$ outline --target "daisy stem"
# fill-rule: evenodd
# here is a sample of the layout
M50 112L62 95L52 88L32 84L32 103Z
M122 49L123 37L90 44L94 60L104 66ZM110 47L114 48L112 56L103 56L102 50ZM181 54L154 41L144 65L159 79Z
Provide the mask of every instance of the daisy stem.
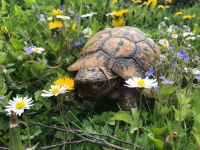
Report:
M11 112L10 123L10 133L9 137L10 135L9 140L9 150L24 150L24 148L22 144L22 140L20 135L20 131L18 121L18 119L15 113L13 112Z

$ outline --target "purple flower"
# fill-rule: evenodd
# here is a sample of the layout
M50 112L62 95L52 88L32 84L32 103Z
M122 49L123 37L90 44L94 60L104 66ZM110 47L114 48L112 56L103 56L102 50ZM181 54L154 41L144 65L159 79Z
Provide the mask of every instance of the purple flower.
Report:
M200 76L196 76L195 78L199 81L200 81Z
M3 100L4 96L0 96L0 100Z
M176 63L177 62L171 62L171 67L174 67Z
M82 38L80 41L77 41L73 42L73 46L75 46L75 47L83 45L85 42Z
M186 62L189 58L189 56L187 53L186 54L184 49L180 49L180 52L179 53L175 53L174 57L175 56L176 57L180 57L184 59Z
M173 51L174 47L174 45L170 45L170 47L169 45L167 49L170 51Z
M65 6L63 5L61 5L59 9L63 11L64 9L65 11Z
M153 73L154 72L154 68L152 66L145 74L146 77L150 77Z
M172 81L167 80L165 76L160 77L161 81L162 79L162 84L166 84L164 85L170 84L171 85L175 83Z
M24 49L26 54L29 55L34 52L34 49L32 49L37 47L35 46L29 46L31 47L27 47Z
M82 21L80 19L80 17L76 16L75 16L75 20L78 22Z

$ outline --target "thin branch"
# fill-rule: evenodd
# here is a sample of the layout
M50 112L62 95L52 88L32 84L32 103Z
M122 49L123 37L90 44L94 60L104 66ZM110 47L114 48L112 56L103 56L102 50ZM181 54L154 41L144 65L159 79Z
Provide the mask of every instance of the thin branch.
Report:
M8 150L8 148L2 147L0 147L0 150Z
M77 140L79 141L74 141L68 142L70 141L64 141L61 143L57 144L44 147L40 147L40 150L44 150L51 149L56 147L60 147L66 145L75 144L79 144L85 142L84 140Z
M80 130L72 129L65 128L67 129L65 129L61 127L55 126L50 126L39 123L37 123L31 122L33 123L29 123L32 124L37 125L47 128L55 129L56 130L70 133L80 138L85 142L97 144L103 146L105 146L113 148L119 150L128 150L128 149L112 144L106 141L104 138L109 138L122 143L126 144L130 146L139 148L144 150L145 149L140 146L124 141L121 140L115 137L107 135L99 134L95 134L91 133L91 134L84 132ZM98 137L99 136L101 137Z

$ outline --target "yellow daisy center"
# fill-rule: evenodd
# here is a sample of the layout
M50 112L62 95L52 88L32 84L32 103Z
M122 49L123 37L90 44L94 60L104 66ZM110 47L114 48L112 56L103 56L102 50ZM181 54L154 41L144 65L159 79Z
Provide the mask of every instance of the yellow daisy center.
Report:
M39 48L35 48L35 52L39 52Z
M57 87L53 87L55 88L52 88L51 92L52 94L56 94L60 92L60 89Z
M25 107L25 102L23 101L18 101L20 102L16 102L16 107L17 109L21 109Z
M141 86L141 87L145 85L145 80L144 79L140 79L137 81L137 85Z

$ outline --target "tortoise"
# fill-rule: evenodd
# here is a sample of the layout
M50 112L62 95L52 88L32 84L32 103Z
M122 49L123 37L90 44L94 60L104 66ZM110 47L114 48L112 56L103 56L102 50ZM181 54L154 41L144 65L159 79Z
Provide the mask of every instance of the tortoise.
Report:
M126 110L130 110L130 108L138 106L138 101L140 93L139 94L137 90L128 88L129 87L124 86L125 80L134 76L139 77L144 77L146 72L151 67L156 65L155 59L159 60L160 51L158 45L148 36L144 33L138 29L133 27L127 26L123 26L125 27L107 28L95 34L85 45L80 53L80 57L71 65L67 68L69 72L70 71L77 72L75 78L75 86L78 90L78 95L81 97L91 97L94 99L98 99L105 96L118 101L122 109Z

